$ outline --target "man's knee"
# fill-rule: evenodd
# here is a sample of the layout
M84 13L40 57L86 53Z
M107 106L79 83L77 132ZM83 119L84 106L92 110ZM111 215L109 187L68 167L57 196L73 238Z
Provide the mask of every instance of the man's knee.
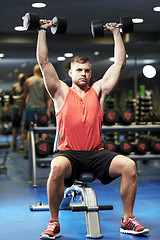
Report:
M51 163L51 168L50 177L57 178L66 178L67 175L67 177L71 174L71 170L72 171L70 162L65 158L63 157L56 157L58 158L54 158Z
M130 176L131 177L136 178L137 174L136 165L134 161L132 159L128 158L124 166L124 174L126 174Z

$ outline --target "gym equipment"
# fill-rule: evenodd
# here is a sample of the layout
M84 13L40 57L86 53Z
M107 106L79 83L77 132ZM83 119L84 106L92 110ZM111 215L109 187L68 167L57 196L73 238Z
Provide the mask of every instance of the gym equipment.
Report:
M97 19L99 20L95 20L91 21L91 32L93 37L96 38L100 37L104 37L104 31L106 31L107 30L105 26L106 25L102 23L101 20ZM129 33L133 32L133 23L131 17L121 17L120 19L120 23L118 23L115 27L121 28L123 34Z
M2 173L4 173L2 174L7 173L7 168L5 164L6 164L7 156L9 152L10 144L7 142L1 142L0 145L0 152L1 150L4 151L4 158L1 164L0 165L0 174Z
M151 145L151 153L158 153L159 155L160 151L160 140L156 140L158 141L154 141Z
M9 103L12 104L14 103L14 99L15 100L21 99L21 95L18 96L14 95L10 94L12 95L9 95Z
M29 12L25 14L23 21L23 26L25 30L28 30L35 31L39 29L42 23L38 14L34 13L29 13ZM53 24L51 28L51 33L54 34L64 34L66 32L67 28L67 22L65 18L61 17L59 17L55 16L52 20Z
M133 112L129 109L124 110L120 115L120 118L119 119L122 123L123 124L130 125L132 122L134 117L133 116Z
M2 94L4 93L0 94L0 102L3 107L5 104L4 94Z
M105 124L113 125L117 122L118 118L116 111L113 109L107 109L105 112L103 121L104 121Z
M147 150L148 150L148 146L146 142L147 141L145 141L141 139L142 140L138 140L137 144L135 145L135 149L137 154L146 154Z
M37 121L37 126L41 126L44 127L48 126L49 122L48 124L49 118L47 114L41 114L37 116L39 117L37 119L36 123Z
M44 140L41 140L39 141L35 144L36 154L39 156L44 157L50 154L51 150L51 145L49 144L50 143Z
M130 142L127 140L125 140L121 142L120 145L120 152L124 154L125 155L129 155L130 154L132 150L132 146Z
M104 236L101 233L100 223L99 216L99 210L113 210L113 206L111 205L98 206L96 194L93 188L87 186L87 183L95 180L95 176L91 173L85 172L81 174L79 178L70 188L66 188L64 195L64 198L61 204L60 210L71 210L74 212L81 211L85 211L87 227L87 233L86 238L100 239ZM32 205L29 207L31 211L44 211L49 210L49 206L47 205L43 205L41 201L39 201L38 205Z
M115 152L117 147L116 148L116 144L112 141L107 141L104 143L105 149Z

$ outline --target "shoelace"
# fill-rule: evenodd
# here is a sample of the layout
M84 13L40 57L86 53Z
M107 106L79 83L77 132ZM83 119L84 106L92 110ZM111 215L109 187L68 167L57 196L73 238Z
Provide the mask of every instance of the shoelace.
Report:
M132 218L129 219L132 224L134 224L135 227L143 228L142 227L135 219L130 219Z
M44 230L49 230L54 231L55 227L56 227L56 223L49 223L46 229Z

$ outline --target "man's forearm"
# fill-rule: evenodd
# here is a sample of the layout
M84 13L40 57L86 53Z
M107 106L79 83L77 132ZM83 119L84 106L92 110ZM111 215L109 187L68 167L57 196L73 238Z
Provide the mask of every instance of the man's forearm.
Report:
M113 35L115 44L114 51L114 59L115 63L119 64L123 66L125 66L126 60L126 53L124 43L120 33L119 32L115 32Z
M47 42L46 31L44 30L40 30L38 34L37 47L37 60L40 65L43 65L47 60L48 62L48 49Z

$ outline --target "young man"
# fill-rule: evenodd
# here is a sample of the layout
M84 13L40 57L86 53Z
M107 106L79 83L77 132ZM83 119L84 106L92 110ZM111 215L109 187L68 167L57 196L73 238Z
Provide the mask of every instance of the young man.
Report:
M30 123L35 121L36 120L35 117L36 114L44 114L46 113L49 117L50 115L51 100L45 88L40 67L37 63L33 68L33 75L27 79L25 83L25 87L23 96L21 104L22 107L26 105L26 122L25 126L27 133L27 151L26 158L28 158L29 146L29 133ZM42 134L42 139L45 139L47 135L46 134Z
M63 198L64 190L64 186L70 186L81 171L92 171L103 184L107 184L120 176L122 177L120 191L124 209L124 215L121 220L121 227L120 231L124 233L140 234L149 232L149 230L143 227L137 222L132 214L137 187L137 176L135 163L130 158L103 149L101 138L101 129L103 118L103 111L105 98L109 95L116 85L119 79L121 71L125 64L125 50L119 28L115 27L116 23L107 23L106 27L113 35L115 44L114 55L115 60L113 65L109 67L102 79L96 82L89 88L89 84L92 72L90 62L88 58L83 56L78 56L72 59L68 73L72 80L72 87L70 88L62 81L59 78L53 66L49 61L48 54L48 50L46 38L46 30L53 25L51 20L42 20L42 24L38 34L37 51L37 59L42 71L46 88L54 103L60 136L60 141L58 147L58 152L55 153L51 164L51 170L47 185L48 199L51 218L47 227L40 237L42 239L54 239L60 235L60 228L58 216L60 204Z

